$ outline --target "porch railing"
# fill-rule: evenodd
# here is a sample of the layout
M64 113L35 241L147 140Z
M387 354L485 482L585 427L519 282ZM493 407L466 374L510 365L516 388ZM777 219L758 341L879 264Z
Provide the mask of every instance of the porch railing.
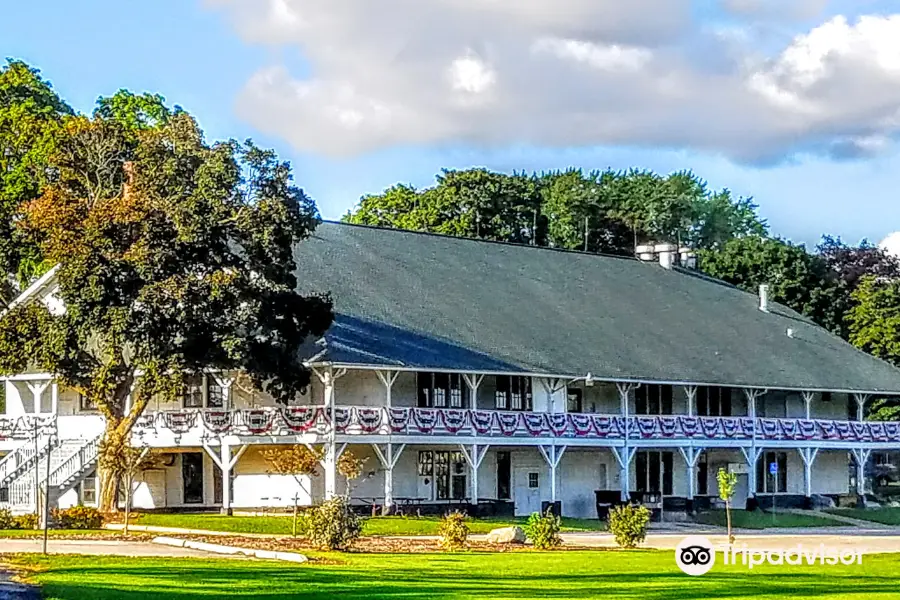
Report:
M285 436L305 434L323 435L332 432L348 435L404 435L478 437L565 438L623 440L627 434L629 440L746 440L779 441L827 441L856 443L869 442L900 443L900 423L734 417L703 417L675 415L621 417L616 415L495 411L490 410L393 407L337 406L332 410L322 406L301 406L226 410L194 409L155 412L144 415L136 425L136 433L142 436L165 433L178 436L190 434L250 436L254 435Z

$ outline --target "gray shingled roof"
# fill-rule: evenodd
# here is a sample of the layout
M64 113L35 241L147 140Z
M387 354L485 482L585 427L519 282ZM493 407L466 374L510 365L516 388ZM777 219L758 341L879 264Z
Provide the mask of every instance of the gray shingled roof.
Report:
M773 304L769 313L759 311L757 296L689 271L669 270L637 260L327 222L296 249L301 292L332 292L337 320L326 336L327 353L320 359L337 363L498 372L534 373L642 381L705 383L755 387L900 392L900 370L862 352L786 308Z

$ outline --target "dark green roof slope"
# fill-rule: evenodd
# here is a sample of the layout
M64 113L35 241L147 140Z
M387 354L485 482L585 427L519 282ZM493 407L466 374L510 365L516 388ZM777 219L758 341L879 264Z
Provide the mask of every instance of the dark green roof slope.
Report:
M296 247L300 291L332 293L338 318L326 337L326 351L321 360L343 363L581 376L590 373L599 378L669 382L709 383L761 387L900 392L900 369L865 354L784 307L773 304L771 313L760 312L756 296L703 276L628 259L327 222L320 225L313 237Z

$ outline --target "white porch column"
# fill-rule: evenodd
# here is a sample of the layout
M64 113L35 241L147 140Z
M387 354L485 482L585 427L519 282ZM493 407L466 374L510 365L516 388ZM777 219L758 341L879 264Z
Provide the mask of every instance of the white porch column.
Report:
M687 416L695 416L696 410L696 404L697 386L685 386L685 393L687 404Z
M620 481L621 499L623 502L628 500L630 496L629 488L630 482L630 464L636 451L636 448L618 447L613 447L612 450L620 468Z
M557 468L568 446L559 446L553 445L551 446L538 446L540 453L548 464L550 470L551 488L551 502L557 502Z
M249 446L245 444L240 447L236 453L232 453L232 446L225 441L221 441L218 450L216 450L203 441L203 447L207 454L213 462L222 472L222 501L221 514L232 515L231 483L231 474L238 461Z
M679 447L679 450L686 464L686 468L688 481L688 500L691 505L689 508L691 509L696 492L696 478L697 472L696 468L700 457L704 449L691 446L687 447Z
M386 395L386 407L391 409L392 403L392 387L401 372L390 370L388 371L376 371L376 374L385 387Z
M51 385L51 414L56 415L58 414L58 410L59 392L58 383L54 380Z
M27 382L27 386L31 392L33 400L33 414L37 415L41 414L42 404L42 396L50 384L50 380L45 381Z
M462 376L469 390L470 402L470 408L474 410L478 410L477 399L478 390L484 378L484 375L472 374L463 374Z
M346 369L341 369L336 372L330 367L322 371L314 370L314 372L323 384L324 405L329 418L330 427L328 433L328 440L325 444L325 453L322 462L325 484L324 494L326 500L333 498L337 495L337 460L345 447L346 442L339 450L336 445L335 408L336 401L335 396L335 381L347 373Z
M213 376L218 386L222 389L223 403L223 410L230 410L233 408L232 403L232 387L235 380L234 377L228 377L215 372Z
M870 396L869 394L856 393L858 394L852 394L857 404L857 420L860 421L866 420L864 418L864 408L866 403Z
M470 492L472 500L472 504L477 512L479 488L478 485L478 470L490 445L482 444L473 444L468 446L460 444L460 450L469 466L471 474Z
M806 498L809 499L812 494L811 480L812 474L812 467L816 458L819 448L798 448L798 451L804 464L804 471L805 493Z
M750 448L741 447L740 449L748 465L748 477L749 497L755 498L757 491L757 463L762 452L762 449L757 447L755 445Z
M806 420L811 420L811 406L814 396L814 392L805 391L801 393L805 406L805 416Z
M866 492L865 489L865 467L871 454L871 450L862 448L853 448L851 451L855 460L857 469L857 494L860 496L864 496Z
M385 499L382 514L390 515L393 505L393 470L402 453L405 448L405 444L398 445L389 443L384 445L376 444L371 445L379 461L384 469L384 495Z

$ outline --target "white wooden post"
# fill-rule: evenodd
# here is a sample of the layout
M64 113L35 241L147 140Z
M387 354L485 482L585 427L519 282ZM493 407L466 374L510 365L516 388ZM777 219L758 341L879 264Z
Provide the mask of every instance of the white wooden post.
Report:
M811 488L812 467L816 458L819 448L799 448L798 451L804 463L805 483L805 494L806 498L810 498L812 494Z
M213 375L218 386L222 389L223 405L223 410L232 410L232 387L235 380L233 377L229 377L223 376L215 372Z
M568 446L560 446L552 445L550 446L538 446L540 453L548 464L550 470L551 488L551 502L556 502L557 498L557 468Z
M405 448L405 444L401 444L397 445L389 443L382 448L380 444L372 444L372 447L379 461L384 469L384 494L385 498L383 510L383 514L389 515L393 506L393 470Z
M801 395L805 404L805 410L806 420L811 420L811 406L814 396L813 392L804 391Z
M489 447L488 445L472 444L468 448L463 444L459 444L460 450L469 466L471 474L470 492L472 503L477 513L479 488L478 485L478 470L484 458Z
M28 382L27 386L31 392L33 399L33 414L38 415L42 413L42 396L50 384L50 381L39 381L37 382Z
M757 493L757 463L762 452L762 448L757 448L755 445L750 448L741 447L740 449L748 465L748 484L750 497L755 497Z
M864 421L864 408L865 404L869 397L869 394L856 393L858 394L853 394L855 400L857 404L857 421Z
M689 447L679 447L679 450L686 464L688 480L688 500L693 501L696 493L696 468L704 448L696 448L691 446Z
M231 445L227 442L221 441L217 452L204 441L202 445L207 454L213 462L222 472L222 505L221 512L228 515L232 515L231 480L231 474L238 461L249 446L244 443L237 452L233 454Z
M620 411L623 417L624 423L624 445L621 457L616 449L614 449L621 470L621 500L626 501L630 498L629 485L629 465L635 451L630 446L630 441L629 412L630 411L629 400L630 392L640 384L628 383L617 383L616 385L620 398ZM624 457L628 459L623 461Z
M862 497L865 495L865 467L871 454L871 450L860 448L853 448L851 451L855 460L857 469L857 494Z
M324 404L330 418L330 428L328 434L328 440L325 445L325 454L322 463L325 484L324 494L326 500L334 498L337 494L337 460L346 445L345 443L339 452L336 446L335 407L336 402L335 395L335 381L347 373L346 369L341 369L336 372L329 368L323 371L313 370L323 384L324 394Z
M685 386L685 394L687 402L687 416L695 416L696 408L695 404L697 392L697 386Z
M479 387L484 379L484 375L470 374L463 374L462 376L469 389L470 394L470 408L474 410L478 410L477 401L477 396Z
M618 447L613 447L612 449L620 469L620 497L623 502L628 500L630 496L629 488L630 484L630 464L636 451L636 448Z
M59 392L58 383L54 380L51 386L51 414L56 415L58 414L58 408Z
M376 374L385 387L386 395L386 401L385 406L390 409L392 405L392 387L401 372L398 371L376 371Z

